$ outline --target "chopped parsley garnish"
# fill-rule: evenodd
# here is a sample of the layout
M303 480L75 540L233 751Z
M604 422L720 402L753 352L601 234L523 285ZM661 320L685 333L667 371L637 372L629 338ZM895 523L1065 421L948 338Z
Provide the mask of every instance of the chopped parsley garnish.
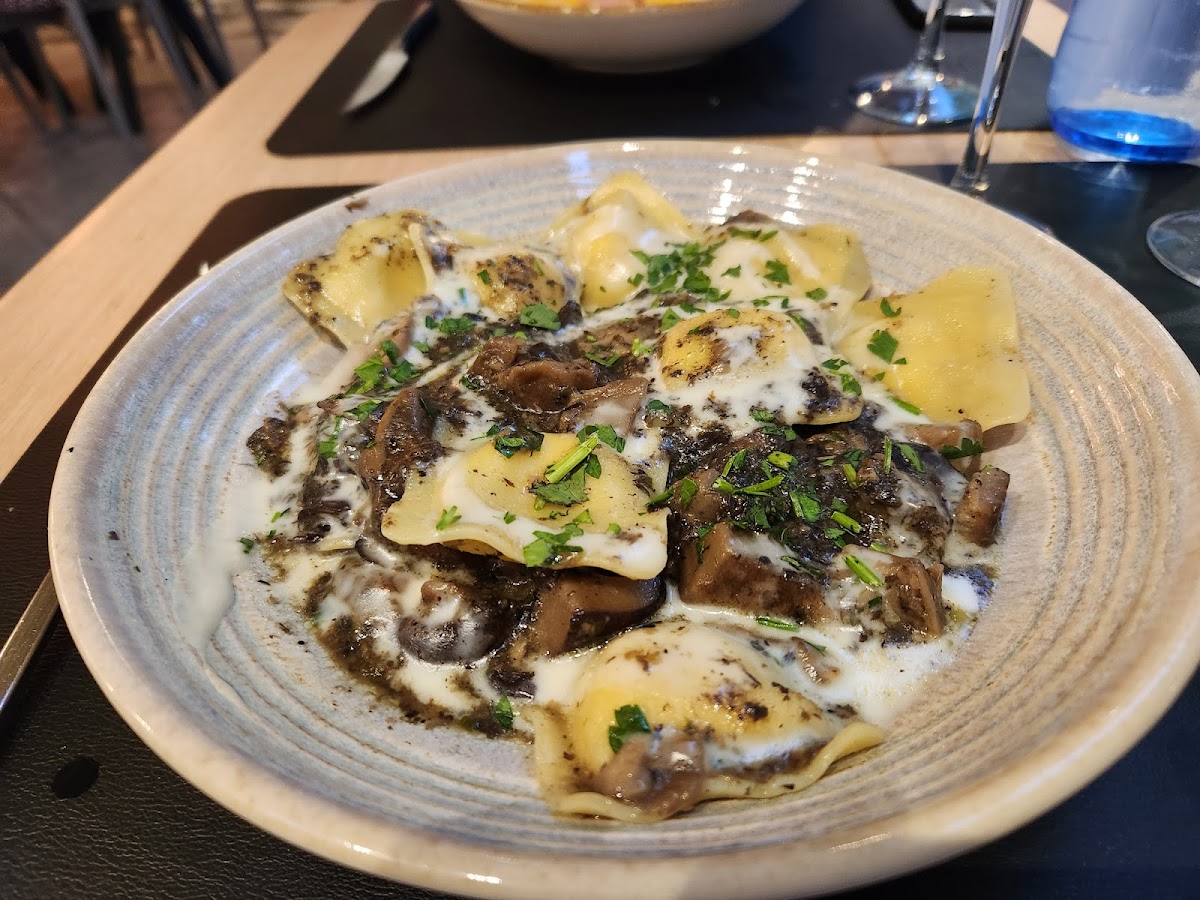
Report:
M486 270L479 270L477 273L479 280L486 285L491 285L491 278L490 273Z
M607 367L611 367L621 359L621 353L613 352L611 356L606 357L597 353L589 352L584 354L586 358L603 366Z
M729 308L725 310L727 314L730 318L736 319L740 318L741 314L739 310L733 308Z
M473 328L475 323L467 316L459 317L447 317L443 318L437 322L437 330L443 334L448 335L452 335L462 333L469 331Z
M381 405L381 401L373 401L364 401L364 402L347 411L347 414L354 417L358 421L363 421L377 408Z
M876 609L881 607L883 596L877 595L868 600L867 605L869 609Z
M897 447L903 457L916 472L921 473L924 471L924 466L919 456L914 448L910 444L900 443Z
M909 413L916 415L921 415L921 409L915 405L899 398L893 397L892 400L895 405Z
M689 478L683 478L679 484L679 499L681 508L686 510L691 503L698 491L698 486L695 481Z
M964 436L959 447L948 445L942 447L940 453L947 459L958 459L982 454L984 451L983 445Z
M553 503L563 506L570 506L586 502L588 498L584 483L586 473L580 466L570 477L556 483L539 484L533 487L533 492L536 496L549 503Z
M754 420L763 423L776 424L777 420L775 414L759 407L751 410L751 415Z
M559 330L562 326L557 312L544 304L536 303L524 307L519 314L518 320L520 324L539 329L555 331Z
M619 751L629 736L638 733L650 733L651 729L640 706L634 705L626 705L614 710L614 724L609 726L608 731L609 744L614 753Z
M795 557L789 556L780 556L781 560L794 568L803 571L818 580L822 578L823 574L819 568L804 562Z
M655 399L651 399L647 404L646 408L648 412L661 413L665 415L671 414L673 412L673 408L659 400Z
M764 231L763 229L747 230L741 229L737 227L732 227L729 233L731 238L744 238L764 242L775 236L779 232L776 230Z
M510 524L516 520L517 516L510 511L506 511L503 516L503 520L505 524Z
M884 580L860 559L855 556L847 554L844 558L846 564L849 569L859 581L870 587L880 587L884 586Z
M667 504L676 493L681 509L687 509L699 490L697 483L690 478L684 478L674 487L670 487L649 499L646 506L647 512Z
M611 425L593 425L586 425L579 433L582 438L586 438L595 435L600 441L619 452L624 450L626 442L624 438L618 434Z
M318 456L322 459L333 459L337 454L337 450L340 432L344 421L343 417L339 416L335 419L333 430L331 434L328 438L318 441L317 448Z
M498 724L506 730L512 728L515 714L510 700L508 696L502 696L493 709L493 717Z
M842 390L847 393L851 393L857 395L861 395L862 391L861 385L857 378L850 374L845 372L839 372L838 375L841 382Z
M567 477L572 471L589 457L600 441L599 436L593 435L584 440L561 459L546 469L545 480L548 484L555 484Z
M712 285L710 276L703 270L713 262L714 253L725 241L720 241L705 247L697 242L671 244L672 249L669 253L649 255L639 249L630 252L647 267L645 288L656 295L681 290L697 295L706 300L717 300L725 296Z
M882 314L886 317L895 317L899 315L902 310L892 308L887 297L880 300L880 307Z
M763 275L765 279L780 285L791 284L789 271L785 263L776 259L767 261Z
M767 458L767 462L779 468L787 470L796 462L796 458L789 454L779 451L772 451Z
M721 276L738 277L741 275L741 265L730 267L723 272Z
M395 342L389 339L385 339L380 345L381 350L385 353L388 358L393 365L399 361L400 355L399 350Z
M818 302L824 300L828 297L828 293L826 289L819 287L806 292L806 297Z
M522 548L526 567L534 567L552 565L561 560L564 555L583 550L578 546L569 544L570 539L583 535L583 530L573 523L569 523L558 533L539 531L534 531L535 540Z
M793 632L799 631L799 626L795 623L767 616L757 616L755 620L759 625L784 631Z
M829 517L836 523L847 530L857 534L862 531L862 525L858 522L843 512L834 510Z
M660 331L666 331L673 327L681 321L681 317L675 312L673 308L668 308L665 312L661 319L659 327Z
M836 372L845 366L849 364L847 360L840 358L832 358L823 362L822 366L832 371Z
M545 273L540 261L537 257L533 257L533 265L534 269L538 276L544 277Z
M752 305L756 307L764 307L768 305L770 301L764 298L757 298L752 301Z
M631 353L636 357L646 356L654 353L655 341L644 341L640 338L634 338L631 345Z
M289 507L282 510L275 512L270 519L271 523L275 523L283 516L290 511L290 507Z
M609 525L607 529L607 533L615 536L620 534L622 530L621 526L618 523L614 522Z
M442 510L441 515L435 526L436 530L444 530L459 521L462 517L457 512L457 506L451 506L450 508Z
M645 275L642 273L637 273L626 280L635 287L640 285L645 279Z
M494 424L485 436L495 436L493 443L496 450L508 459L521 450L537 451L542 446L543 436L540 432L528 431L516 433L510 428L504 428Z
M811 524L818 521L821 515L821 509L818 499L814 496L804 492L790 491L789 495L795 515L804 519Z
M468 390L475 391L479 390L483 385L483 380L469 373L463 375L460 381L461 385Z
M242 537L237 540L242 546L244 554L249 554L253 549L255 542L254 540L248 537Z
M894 355L899 343L887 330L876 330L867 345L867 349L872 353L889 364L893 362Z

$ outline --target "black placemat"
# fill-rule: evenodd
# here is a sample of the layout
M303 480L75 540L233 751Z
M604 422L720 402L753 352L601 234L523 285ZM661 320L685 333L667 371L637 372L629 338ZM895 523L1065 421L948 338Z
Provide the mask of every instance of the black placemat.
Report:
M617 76L576 73L508 46L474 23L451 0L439 0L439 23L415 51L409 71L383 96L359 115L348 117L339 112L376 57L407 18L411 0L390 0L375 8L268 141L268 150L281 155L375 152L467 146L519 145L621 137L728 137L823 133L878 134L909 131L861 114L852 106L848 87L861 76L904 66L916 47L917 35L894 5L884 0L807 0L790 17L762 37L699 66L675 73ZM1002 108L1001 129L1049 129L1045 96L1052 60L1035 47L1023 41ZM979 32L948 32L944 70L977 80L983 70L989 36Z
M283 843L226 812L168 769L121 721L85 668L60 621L22 683L13 707L0 720L0 896L17 900L65 897L154 898L252 897L273 900L312 898L430 898L443 896L348 871ZM1172 709L1141 743L1092 785L1034 822L1001 840L930 870L846 895L854 900L880 900L897 896L1004 898L1116 900L1120 898L1196 898L1200 873L1200 771L1194 762L1200 741L1200 679L1194 679ZM1168 328L1195 364L1200 362L1200 290L1162 270L1144 247L1144 229L1158 214L1200 205L1200 172L1187 167L1144 168L1082 164L994 166L992 200L1047 222L1062 238L1130 289ZM0 557L7 562L0 585L0 636L6 635L46 569L45 511L53 469L71 421L106 357L0 485ZM221 210L147 302L137 325L191 279L201 261L214 261L274 225L351 190L341 187L267 191L239 198ZM944 183L950 170L930 168L914 172ZM116 342L122 344L136 328L132 324Z

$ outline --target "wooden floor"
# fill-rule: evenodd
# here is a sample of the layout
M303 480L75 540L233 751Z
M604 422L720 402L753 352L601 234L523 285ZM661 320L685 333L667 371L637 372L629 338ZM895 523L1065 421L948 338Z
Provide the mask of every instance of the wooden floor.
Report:
M108 118L94 104L82 54L66 32L47 25L40 33L50 64L64 84L77 112L71 130L45 136L39 135L6 82L0 79L0 296L151 153L169 139L193 112L160 48L155 45L153 59L135 29L127 29L133 48L133 65L145 130L138 147L132 147L115 134ZM222 4L222 29L237 71L243 71L262 51L242 4ZM314 5L307 0L269 3L258 3L272 38L278 37Z

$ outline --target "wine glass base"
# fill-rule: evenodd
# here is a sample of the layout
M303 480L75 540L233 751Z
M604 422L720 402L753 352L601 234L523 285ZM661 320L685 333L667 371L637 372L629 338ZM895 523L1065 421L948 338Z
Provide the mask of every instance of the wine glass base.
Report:
M1189 210L1162 216L1150 225L1146 235L1147 246L1158 261L1173 273L1195 285L1200 286L1200 210Z
M930 69L908 68L900 71L869 76L852 85L851 93L854 104L860 111L877 118L904 125L917 126L949 123L971 119L978 101L979 91L978 87L958 77L945 75Z

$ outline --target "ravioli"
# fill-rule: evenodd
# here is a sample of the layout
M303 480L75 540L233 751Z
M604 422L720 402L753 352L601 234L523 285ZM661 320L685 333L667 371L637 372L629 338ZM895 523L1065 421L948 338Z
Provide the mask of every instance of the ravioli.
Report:
M850 328L836 344L840 353L863 372L880 376L885 385L937 423L974 419L985 429L1021 421L1030 413L1029 384L1018 346L1015 302L1007 275L997 269L977 267L952 270L915 293L885 298L890 315L884 312L884 301L864 301L855 307L849 321Z
M634 252L654 254L666 249L671 242L685 242L694 238L696 230L667 199L635 173L622 173L610 179L587 198L567 211L550 231L550 238L563 246L583 285L581 300L584 310L591 311L616 306L637 293L636 276L644 273Z
M416 298L425 293L435 277L423 242L427 229L441 226L418 211L399 211L361 220L346 228L332 253L297 265L283 283L283 293L311 322L325 330L347 346L365 341L380 323L408 309Z
M563 567L590 566L637 579L653 578L661 572L667 561L666 511L646 512L650 495L636 484L635 475L620 454L599 443L590 451L598 458L600 472L596 479L583 474L579 480L582 499L568 506L543 500L533 489L546 486L546 470L581 446L575 435L547 434L538 450L518 452L509 460L487 444L467 454L451 457L409 483L402 498L387 509L382 520L382 534L401 545L449 544L471 552L494 552L520 563L526 560L524 548L535 540L537 531L557 531L569 522L581 531L565 545L578 548L564 553L554 565Z
M624 172L575 204L544 233L502 243L449 230L423 213L401 211L351 225L332 253L296 267L283 289L308 319L352 348L336 372L337 392L265 422L247 441L256 463L277 479L261 532L245 540L335 660L393 697L406 717L534 742L534 770L549 807L559 814L653 823L715 798L770 798L806 788L844 758L876 746L928 671L948 664L987 601L1009 475L979 462L984 428L1021 419L1029 409L1012 293L1002 272L960 269L905 297L873 298L867 261L857 235L833 223L788 227L748 211L714 227L692 223L639 175Z

